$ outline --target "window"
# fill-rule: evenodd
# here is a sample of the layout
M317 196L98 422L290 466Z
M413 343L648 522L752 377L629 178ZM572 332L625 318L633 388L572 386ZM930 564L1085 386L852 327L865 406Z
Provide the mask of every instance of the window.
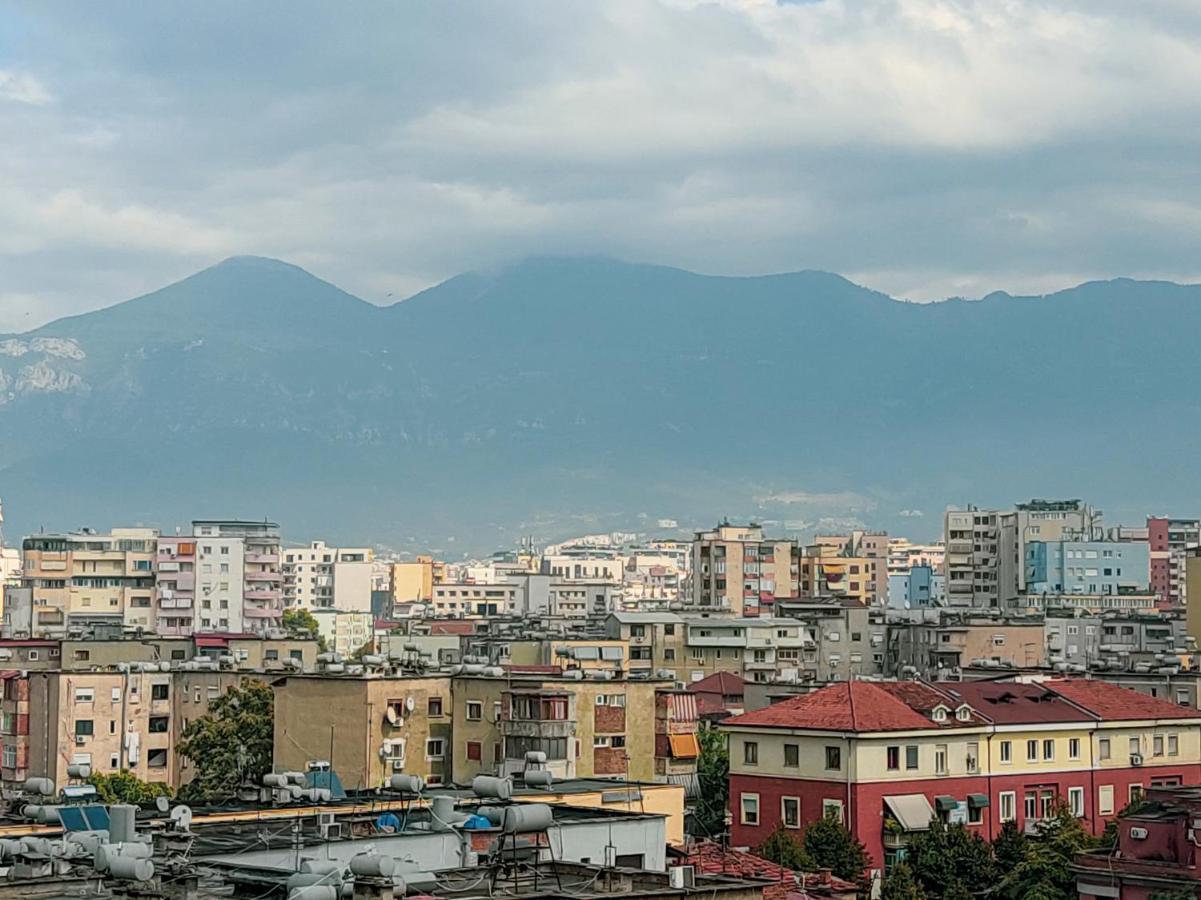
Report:
M1006 822L1016 821L1016 793L1012 792L1002 792L998 794L1000 822Z
M467 701L466 706L466 718L470 721L478 721L482 719L482 702L478 701Z
M162 684L153 684L151 690L151 701L158 701L167 700L169 696L169 684L164 683Z
M745 825L759 825L759 794L742 793L740 802L741 823Z
M967 743L967 751L965 761L967 772L971 774L975 774L979 772L979 745L976 741Z
M744 759L744 764L749 765L758 765L758 743L754 741L743 741Z
M1084 816L1084 789L1081 787L1070 787L1068 790L1068 805L1070 810L1073 815L1079 818Z
M151 716L148 720L148 729L149 733L167 733L169 730L169 716Z
M919 747L916 745L907 745L905 749L906 755L906 770L915 770L919 768Z
M891 771L899 770L900 766L900 746L887 746L886 752L887 769Z
M1005 740L1000 742L1000 762L1004 764L1012 763L1012 741Z
M799 767L799 745L795 744L784 744L784 766L791 768Z
M781 817L783 823L786 828L800 828L800 805L799 798L793 797L783 797L781 801Z
M430 760L443 759L445 754L445 741L441 738L431 738L426 740L426 758Z
M843 822L843 803L838 800L825 799L822 804L822 810L823 818L832 819L841 823Z
M976 805L969 803L968 810L968 824L981 824L983 817L983 812L982 808Z
M1037 819L1037 793L1033 791L1027 791L1024 795L1024 815L1026 820L1033 820Z
M1100 785L1098 792L1098 814L1105 815L1112 815L1114 811L1114 789L1112 785Z
M1080 750L1080 742L1079 738L1069 738L1069 758L1073 760L1079 760L1081 755Z
M432 717L439 717L443 715L443 706L441 697L430 697L428 700L428 715Z
M1169 734L1167 737L1167 756L1177 756L1179 751L1178 748L1178 736L1175 734Z
M466 741L466 758L471 761L482 761L482 743L478 741Z
M1054 739L1044 739L1042 742L1042 751L1044 760L1053 760L1055 755L1055 744Z
M1132 803L1141 799L1143 795L1143 786L1137 783L1129 785L1128 792L1128 800Z
M1153 735L1153 756L1164 756L1164 739L1162 735Z
M1100 760L1107 760L1111 758L1110 741L1108 738L1100 738L1098 744L1098 755Z
M74 660L79 661L86 661L90 659L90 650L75 650L73 653Z
M837 746L825 746L825 768L828 770L837 770L841 768L841 749Z
M166 768L168 764L168 750L164 748L159 749L151 749L147 751L147 766L150 768Z
M76 720L74 724L74 733L76 737L91 737L94 733L94 725L93 720Z
M94 701L94 689L90 688L76 688L74 692L74 701L77 703L90 703Z
M947 745L940 744L935 747L934 759L935 757L935 772L939 775L944 775L948 774L947 761Z
M1038 741L1033 739L1027 741L1027 761L1038 761Z
M1129 740L1129 753L1133 756L1140 754L1141 748L1140 739L1137 737L1131 737Z

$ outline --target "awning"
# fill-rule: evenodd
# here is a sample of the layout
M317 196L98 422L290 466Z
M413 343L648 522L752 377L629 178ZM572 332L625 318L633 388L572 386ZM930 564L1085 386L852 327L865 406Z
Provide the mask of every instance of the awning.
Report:
M976 808L981 808L988 807L990 804L988 795L983 794L969 794L967 799L969 807Z
M675 758L683 758L690 759L699 757L699 743L695 734L673 734L668 736L671 754Z
M958 808L958 802L954 797L944 795L935 797L935 807L940 812L948 812Z
M890 812L904 831L921 831L928 830L930 822L934 817L934 810L925 795L920 794L884 796L883 800Z

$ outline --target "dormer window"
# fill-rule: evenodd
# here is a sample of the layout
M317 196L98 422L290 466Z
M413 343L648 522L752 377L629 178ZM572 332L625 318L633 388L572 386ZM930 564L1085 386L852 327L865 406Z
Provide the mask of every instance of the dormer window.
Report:
M956 713L957 720L964 722L969 721L972 714L972 710L970 706L966 704L964 704L957 708Z
M937 705L932 711L932 719L936 722L945 722L947 719L947 715L949 711L947 707L942 705Z

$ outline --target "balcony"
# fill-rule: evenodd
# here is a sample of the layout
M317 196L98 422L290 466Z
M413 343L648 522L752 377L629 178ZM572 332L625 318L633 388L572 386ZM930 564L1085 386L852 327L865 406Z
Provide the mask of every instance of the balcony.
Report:
M277 619L281 614L281 610L277 607L246 607L243 611L243 615L248 618L263 619Z
M244 599L254 601L279 602L282 597L280 590L276 589L256 588L245 591L244 595Z
M193 598L176 595L172 597L160 597L158 601L158 608L166 610L192 610L194 603Z
M279 572L271 571L255 571L246 571L245 575L246 581L257 582L281 582L281 576Z
M247 552L244 556L244 562L252 564L278 565L280 561L280 557L278 553L265 553Z
M502 736L552 738L570 738L576 735L576 723L570 720L552 719L502 719L499 723L499 729Z

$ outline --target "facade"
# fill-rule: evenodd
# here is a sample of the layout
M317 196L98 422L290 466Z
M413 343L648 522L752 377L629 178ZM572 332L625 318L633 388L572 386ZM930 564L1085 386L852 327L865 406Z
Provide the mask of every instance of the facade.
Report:
M428 606L436 617L477 617L513 614L518 610L520 586L516 584L485 584L446 582L432 586L433 596Z
M658 613L614 612L605 618L605 634L608 639L623 642L628 648L630 674L649 675L660 672L676 681L686 681L683 675L686 658L685 621L678 614L667 612Z
M290 608L299 608L308 610L329 609L345 612L369 613L371 609L371 597L373 577L373 551L368 548L336 548L327 546L323 541L312 541L307 548L288 548L282 552L282 588L284 605Z
M330 609L319 608L313 611L313 615L318 624L319 633L329 649L343 656L349 656L373 641L375 618L371 612L347 612Z
M434 585L439 584L446 580L446 563L434 560L431 556L420 555L412 562L393 563L391 567L391 589L393 605L403 603L428 603L432 598Z
M928 565L916 565L909 569L889 576L888 605L893 608L900 609L918 608L943 606L946 602L946 590L945 577L938 571Z
M943 570L945 555L945 546L941 541L928 544L914 543L905 538L890 538L888 542L888 574L893 575L906 573L915 566L927 566L939 572Z
M198 539L203 628L206 617L215 624L210 627L263 632L280 627L283 608L279 527L276 523L236 520L199 520L193 522L193 535ZM203 616L206 589L219 600L231 600L228 617L221 607L212 607L210 616ZM240 594L241 618L235 618L232 599ZM241 567L234 558L240 545ZM220 625L221 620L227 620L227 626Z
M944 531L947 604L952 607L999 608L1002 604L1002 595L1009 593L1003 560L1008 558L1015 540L1015 527L1003 520L1004 515L1000 510L969 507L964 510L948 510L944 516ZM1016 578L1012 590L1016 594Z
M767 607L778 600L798 597L798 570L795 558L795 546L792 542L767 539L759 525L736 526L723 524L712 530L696 533L692 548L692 592L682 601L685 608L708 612L725 612L737 616L756 616L770 611Z
M155 631L160 634L185 636L192 634L196 626L196 584L197 546L194 537L160 536L157 543L155 563L155 589L154 600L156 615Z
M1089 831L1096 834L1128 802L1153 785L1195 783L1201 776L1201 714L1099 681L1061 678L1037 684L977 682L938 686L919 682L850 682L832 686L723 721L730 743L731 844L747 847L760 844L778 825L797 829L823 815L837 815L866 846L876 878L899 856L912 833L927 829L933 817L967 825L989 841L1007 820L1030 832L1062 799L1077 813Z
M1187 605L1187 587L1184 570L1187 551L1201 546L1201 519L1190 519L1155 517L1147 517L1147 537L1149 546L1151 587L1160 597L1162 607L1170 609L1177 609Z
M957 676L957 672L966 666L980 666L988 668L1015 667L1039 667L1047 665L1047 646L1043 620L1036 618L1000 618L972 616L965 614L943 613L933 618L898 619L890 622L887 673L901 677L917 677L936 680Z
M1147 544L1128 542L1059 540L1053 541L1028 541L1025 546L1025 590L1034 594L1105 595L1135 594L1147 592L1150 575L1150 558Z

